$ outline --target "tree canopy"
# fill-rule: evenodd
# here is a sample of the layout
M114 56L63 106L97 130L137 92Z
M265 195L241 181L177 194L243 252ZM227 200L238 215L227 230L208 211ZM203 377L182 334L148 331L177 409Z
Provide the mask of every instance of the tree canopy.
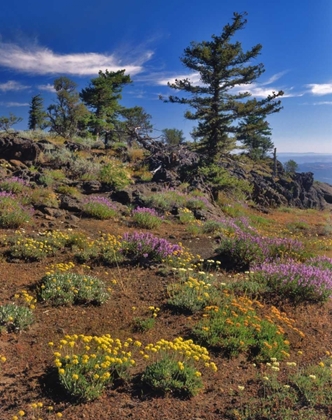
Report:
M43 100L42 96L40 94L33 96L31 102L29 112L29 122L28 127L30 130L43 129L47 127L48 125L48 121L46 120L47 114L44 109Z
M47 115L50 122L50 129L65 138L69 138L77 134L83 127L88 116L88 112L85 106L80 101L78 92L76 91L77 83L64 76L62 76L54 80L54 87L57 97L56 103L49 106L47 110Z
M84 104L88 107L91 112L89 122L89 126L92 130L94 135L98 138L101 134L106 133L113 129L121 108L119 101L122 97L121 93L124 85L131 83L130 75L125 75L125 70L121 70L114 72L107 71L99 71L99 77L92 79L89 86L81 91L80 96Z
M166 102L185 104L192 108L185 113L185 117L191 120L196 120L198 124L193 133L193 137L200 140L201 151L208 156L216 158L220 152L228 151L235 147L236 135L239 131L238 124L250 116L263 118L267 115L280 111L281 103L277 98L283 95L283 91L275 92L260 101L251 97L250 91L245 91L245 88L258 79L264 71L264 64L252 64L254 60L260 53L262 47L259 43L247 51L243 51L241 43L237 41L232 44L231 40L234 35L246 25L245 13L234 13L232 23L226 25L220 35L212 35L211 41L193 42L184 51L181 61L188 68L193 71L195 76L199 75L199 82L196 83L188 78L180 80L176 79L174 83L167 84L172 88L182 92L184 96L169 96Z

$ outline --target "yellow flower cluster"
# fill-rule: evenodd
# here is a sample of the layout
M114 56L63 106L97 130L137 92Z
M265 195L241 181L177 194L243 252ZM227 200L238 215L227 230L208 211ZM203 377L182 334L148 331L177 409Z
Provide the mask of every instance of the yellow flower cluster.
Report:
M71 379L78 380L82 372L95 380L105 381L110 379L110 371L114 370L117 365L129 366L135 365L135 361L132 357L132 353L127 349L131 346L136 345L130 337L124 342L113 338L108 334L101 336L90 336L73 334L75 335L66 335L60 342L53 354L55 358L54 363L58 370L60 377L70 375ZM49 344L52 348L55 344L51 342Z
M145 352L141 350L142 357L146 356L150 357L148 353L158 356L162 357L166 355L174 359L178 359L179 363L189 362L203 362L205 367L210 369L215 372L218 370L214 362L210 362L210 357L207 349L206 348L196 344L194 344L193 340L185 340L181 337L176 337L173 341L169 341L164 339L159 340L154 344L149 344L144 348Z
M25 290L21 290L20 293L16 293L14 296L15 299L23 301L23 303L28 305L30 309L35 309L35 305L37 301L36 299Z
M75 266L76 265L72 262L67 262L69 263L59 263L53 264L48 267L45 268L48 270L45 275L53 274L56 272L65 272L70 270L74 268Z

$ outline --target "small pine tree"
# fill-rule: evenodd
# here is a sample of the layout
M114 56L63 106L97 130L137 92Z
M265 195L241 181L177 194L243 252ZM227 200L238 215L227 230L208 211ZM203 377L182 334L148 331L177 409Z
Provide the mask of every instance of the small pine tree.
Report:
M4 131L8 132L12 126L22 121L23 119L23 118L15 116L14 114L10 113L9 117L1 116L0 119L0 130L4 130Z
M29 112L29 119L28 128L31 130L41 129L45 129L48 125L48 121L46 119L47 115L44 109L43 103L43 99L40 94L33 96L31 102Z

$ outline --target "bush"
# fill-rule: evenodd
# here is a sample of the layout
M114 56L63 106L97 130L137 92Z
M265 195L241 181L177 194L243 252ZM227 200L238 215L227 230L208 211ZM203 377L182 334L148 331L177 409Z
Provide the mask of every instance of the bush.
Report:
M12 303L0 306L0 327L5 328L9 332L18 332L27 328L32 324L33 320L33 315L31 309L24 306L19 306L15 304Z
M164 239L159 238L149 233L140 233L136 232L131 234L128 233L123 236L122 243L122 253L126 256L133 259L138 260L161 262L162 260L175 253L181 251L182 248L178 245L171 244L171 243Z
M0 228L17 228L23 225L31 220L33 210L26 207L22 206L14 196L10 193L2 192L4 193L0 193Z
M285 356L289 356L289 342L285 340L283 329L279 324L282 319L288 327L291 325L290 320L273 307L268 316L260 317L256 310L255 305L259 308L265 306L257 302L253 302L249 299L245 297L237 297L224 293L224 300L220 306L209 306L205 308L205 316L196 326L193 330L194 334L202 342L225 353L226 356L231 357L237 356L241 353L246 353L249 359L254 359L258 361L268 361L273 357L282 360Z
M103 304L110 297L103 282L97 278L86 275L78 274L70 272L55 272L44 276L38 288L38 301L47 301L56 306L60 305L83 304Z
M123 343L118 339L114 339L108 334L101 336L69 335L60 340L59 346L53 354L55 358L54 363L58 371L59 379L61 384L68 394L80 401L90 401L99 397L102 393L107 385L112 384L116 378L122 378L135 363L131 356L131 352L127 348L133 344L133 340L129 339ZM50 346L55 346L51 341Z
M130 173L122 163L115 160L113 160L108 163L102 166L102 168L100 169L98 177L101 182L105 184L109 187L115 189L113 190L118 190L123 188L130 184L131 180Z
M203 383L201 377L201 372L196 369L197 365L201 365L214 371L217 371L217 367L210 359L208 352L204 347L194 344L192 340L184 340L180 337L171 342L163 339L158 341L155 345L150 344L144 348L147 353L152 353L155 361L151 364L147 366L142 376L142 381L154 390L163 394L171 393L178 396L191 397L197 394L203 387Z
M137 207L133 212L133 220L136 225L141 228L152 229L157 228L162 222L162 221L157 212L153 209L142 207Z
M309 301L323 302L328 300L332 295L332 285L331 270L299 263L292 261L282 263L277 262L271 263L266 263L253 267L253 272L250 277L255 281L267 285L270 290L285 298L290 298L296 302Z
M0 190L3 191L10 193L10 192L14 194L21 193L28 187L28 182L22 179L23 178L16 177L12 176L14 177L7 178L1 181L0 184Z
M83 211L85 215L93 217L97 219L103 220L112 218L116 216L117 212L115 207L113 203L108 199L104 197L98 196L94 196L92 197L88 197L85 201L83 205Z

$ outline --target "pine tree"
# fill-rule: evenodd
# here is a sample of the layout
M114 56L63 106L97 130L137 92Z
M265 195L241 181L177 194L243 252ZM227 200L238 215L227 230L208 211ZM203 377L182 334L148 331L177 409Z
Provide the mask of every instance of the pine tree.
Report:
M260 43L244 53L240 42L231 43L231 38L246 25L245 14L234 13L232 23L225 26L220 36L212 35L211 41L193 42L185 50L181 61L188 68L199 74L201 80L197 85L188 78L169 83L170 87L184 93L184 97L170 96L166 102L185 104L189 105L195 111L187 111L184 116L189 119L199 121L193 132L193 137L200 140L201 151L211 160L216 159L219 153L231 150L235 147L236 136L239 122L250 115L254 115L263 117L274 112L278 112L281 108L281 101L275 99L283 94L282 91L275 93L262 100L250 99L251 93L243 91L245 86L249 85L258 79L264 71L264 64L251 64L260 53L262 47Z
M78 92L76 91L77 83L64 76L62 76L54 80L54 86L57 97L56 103L49 106L47 110L47 115L50 121L50 129L65 138L69 138L80 133L84 125L85 120L88 116L88 112L85 106L80 101Z
M47 127L48 123L46 119L47 115L44 109L43 103L43 99L40 94L33 96L31 102L29 112L29 120L28 127L30 130L43 129Z
M9 117L1 116L0 117L0 130L3 130L7 132L12 128L12 126L22 121L23 119L23 118L15 116L14 114L10 113Z
M97 139L98 139L101 134L105 134L112 130L119 114L121 107L118 101L122 98L121 93L124 85L131 83L130 75L125 75L125 70L120 70L116 72L109 72L107 69L105 72L99 71L99 76L91 80L89 87L81 91L80 96L83 102L91 111L91 116L89 121L89 125Z
M178 145L184 142L185 138L183 134L183 131L175 128L169 129L165 128L167 129L162 130L163 136L162 136L164 141L168 144L171 145Z
M239 133L237 136L237 140L241 141L247 151L249 156L254 160L261 159L265 157L267 153L273 149L274 145L270 137L272 133L269 124L264 117L254 115L250 115L243 120L239 125Z

